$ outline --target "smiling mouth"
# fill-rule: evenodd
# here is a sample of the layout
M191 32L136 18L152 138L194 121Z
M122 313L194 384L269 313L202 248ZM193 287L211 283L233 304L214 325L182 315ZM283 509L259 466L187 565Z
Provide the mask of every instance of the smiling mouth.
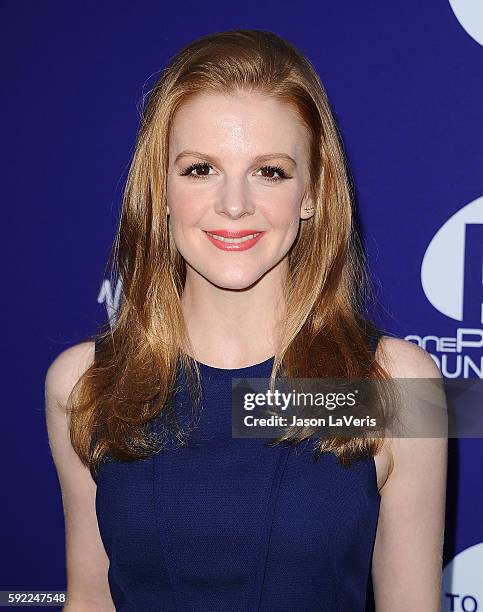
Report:
M258 236L262 232L257 232L239 237L229 237L223 236L206 231L206 234L219 241L228 243L233 244L241 244Z
M203 230L210 242L216 247L224 251L233 251L231 252L247 251L253 247L262 239L266 232L265 231L247 230L241 230L237 231L221 229L211 231Z

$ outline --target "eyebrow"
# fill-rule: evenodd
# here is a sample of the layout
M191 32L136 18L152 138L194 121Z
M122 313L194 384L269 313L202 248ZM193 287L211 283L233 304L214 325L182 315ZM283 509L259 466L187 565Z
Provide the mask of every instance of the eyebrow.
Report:
M205 159L214 163L218 163L219 160L214 156L200 152L195 151L191 150L184 150L178 154L175 160L175 163L179 161L183 157L191 156L200 158ZM262 163L270 159L277 158L285 159L291 162L296 166L296 161L289 155L285 153L268 153L270 154L259 155L254 158L254 163Z

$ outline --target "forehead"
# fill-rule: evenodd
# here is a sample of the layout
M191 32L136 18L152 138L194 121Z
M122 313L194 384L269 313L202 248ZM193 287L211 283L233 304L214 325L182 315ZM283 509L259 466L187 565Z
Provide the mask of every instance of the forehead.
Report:
M290 155L302 155L306 148L308 133L292 106L258 92L238 92L229 94L217 93L205 93L197 94L182 105L177 111L173 119L170 132L169 147L173 153L187 146L195 150L205 151L208 146L211 152L215 149L220 153L243 152L250 154L262 154L269 150L282 151Z

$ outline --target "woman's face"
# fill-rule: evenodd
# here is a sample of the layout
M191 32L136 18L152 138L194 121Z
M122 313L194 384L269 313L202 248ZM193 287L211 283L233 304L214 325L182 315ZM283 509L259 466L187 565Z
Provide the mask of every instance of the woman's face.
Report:
M188 276L193 270L218 287L230 289L243 289L250 286L269 270L287 263L286 256L297 235L300 219L310 217L314 211L304 211L303 206L313 206L308 199L302 200L308 175L309 157L309 136L291 106L258 93L244 92L230 95L214 93L199 94L180 107L173 120L169 140L169 165L167 185L169 228L177 248L186 262ZM208 234L222 231L260 235L247 241L222 241Z

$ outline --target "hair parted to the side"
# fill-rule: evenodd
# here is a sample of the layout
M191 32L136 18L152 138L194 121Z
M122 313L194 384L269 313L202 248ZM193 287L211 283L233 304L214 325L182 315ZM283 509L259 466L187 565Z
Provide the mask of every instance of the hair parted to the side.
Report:
M122 282L122 299L115 323L94 334L101 342L95 361L74 387L68 406L72 446L94 475L101 459L107 454L124 461L144 458L161 449L163 440L149 432L149 424L156 415L166 416L166 432L174 433L182 444L187 434L176 421L171 402L179 359L193 396L193 415L201 394L198 371L184 323L180 302L187 268L170 235L167 220L166 183L168 163L168 139L172 119L178 108L192 96L202 92L256 91L292 105L310 135L309 193L316 213L302 222L296 239L289 253L289 273L285 283L286 313L278 331L278 344L272 371L271 386L278 374L304 378L390 378L387 372L376 362L367 342L368 334L377 331L367 316L366 307L372 292L359 237L353 221L353 192L338 131L324 88L310 62L291 44L269 31L236 29L201 37L186 46L173 58L150 93L142 113L135 149L124 192L119 227L108 261L112 283ZM334 452L343 464L378 451L384 437L317 438L314 453ZM294 444L314 435L312 430L295 428L273 442Z

